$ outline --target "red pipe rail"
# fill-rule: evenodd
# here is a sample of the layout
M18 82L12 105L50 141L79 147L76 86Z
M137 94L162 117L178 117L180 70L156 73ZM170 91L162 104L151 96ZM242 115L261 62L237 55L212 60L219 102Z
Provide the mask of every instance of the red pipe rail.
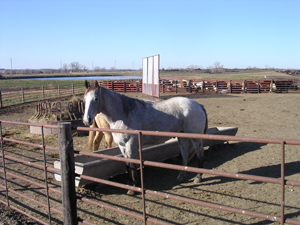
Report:
M0 184L0 187L6 190L6 202L1 200L0 202L24 215L37 221L42 224L51 224L51 217L50 210L57 213L62 214L62 212L56 208L50 207L49 200L49 190L61 194L59 190L49 187L48 188L47 175L47 171L52 172L60 172L60 170L52 168L46 166L45 149L53 150L58 152L58 148L50 147L44 145L44 134L42 136L42 140L43 144L41 145L31 143L23 141L14 140L7 138L2 137L2 123L16 124L21 125L28 125L28 123L21 123L6 121L0 121L1 145L3 169L4 170L0 169L0 172L4 173L4 178L5 186ZM43 149L43 159L44 165L42 165L14 157L4 154L3 142L6 141L21 144L39 148ZM41 202L18 192L12 189L7 187L7 175L21 180L42 188L46 190L47 204ZM45 223L45 222L11 205L10 206L8 194L9 192L35 203L38 205L48 209L48 213L49 223ZM45 184L43 185L37 182L31 180L6 171L5 163L5 159L13 161L44 170L45 174ZM42 135L43 133L43 126L40 126L42 130Z
M300 145L300 140L286 139L260 138L240 137L220 135L195 134L185 133L162 132L148 131L137 131L105 129L103 127L102 131L108 131L122 133L127 133L141 135L163 136L172 137L193 138L232 141L237 141L261 143L272 144L281 144L281 179L266 177L250 175L235 173L231 173L219 171L214 171L206 169L202 169L185 166L180 166L162 163L147 161L143 161L140 154L140 160L132 160L100 154L81 152L79 154L96 157L139 164L142 166L151 166L170 169L175 169L175 170L214 175L226 177L271 183L277 184L281 185L281 215L280 217L234 208L216 204L195 200L191 200L187 198L175 196L169 197L172 195L149 190L145 190L145 193L158 196L162 196L185 202L208 207L241 214L273 221L277 221L284 225L284 222L292 224L300 224L300 221L290 219L284 220L284 195L285 191L284 189L285 185L295 186L300 187L300 181L285 180L284 171L284 147L286 144L291 145ZM143 193L142 189L134 187L122 186L122 187L117 184L110 183L111 185ZM100 179L97 179L86 176L80 175L80 177L101 183L108 184L107 182ZM85 131L90 128L78 127L77 130Z
M256 80L252 79L244 80L218 80L214 79L204 80L186 80L160 79L159 89L160 93L218 93L222 92L235 94L246 93L285 93L299 91L300 83L300 79L268 79ZM83 86L74 88L72 84L72 87L45 88L44 87L30 88L23 88L19 91L3 92L0 91L0 107L28 102L32 101L49 99L50 98L65 96L71 96L77 94L83 94L85 90ZM125 93L128 92L142 92L142 84L141 80L133 81L126 80L122 81L98 81L102 86L112 91Z
M148 217L145 210L145 194L149 194L162 197L211 208L250 216L272 221L276 221L282 224L286 223L293 224L300 224L299 220L285 218L284 210L285 190L285 185L300 187L300 181L288 180L285 179L284 166L285 162L284 159L285 145L300 145L300 140L286 139L258 138L230 136L216 135L179 133L167 132L161 132L134 130L118 130L81 127L77 127L76 131L86 131L93 130L135 134L139 136L139 141L140 159L129 159L106 155L76 151L78 154L90 156L140 164L141 171L143 169L143 166L151 166L170 169L181 170L197 173L201 173L240 179L256 181L268 183L272 183L281 185L281 216L276 216L240 209L199 200L182 197L171 194L145 189L143 186L143 170L141 173L141 187L135 187L97 178L90 177L85 175L79 175L81 178L104 184L131 190L142 193L143 209L143 214L135 213L131 212L91 200L84 197L79 200L118 212L130 216L143 220L146 225L147 221L159 224L168 224L167 222ZM281 148L281 178L275 178L235 173L231 173L220 171L216 171L191 167L187 167L176 165L148 161L144 161L141 154L142 150L141 141L142 135L146 135L189 138L211 139L215 140L234 141L273 144L279 144ZM30 180L5 171L5 159L11 160L51 172L59 173L61 171L56 169L10 156L4 154L3 141L7 141L51 150L58 151L58 149L53 147L29 143L27 142L14 140L2 137L2 132L1 123L20 125L36 126L48 128L54 128L58 126L54 125L43 125L28 123L23 123L7 121L0 121L2 158L4 168L0 172L6 175L14 177L46 189L52 191L59 193L56 189L47 187L47 184L42 185ZM11 205L7 202L0 200L0 202L46 225L46 223ZM53 211L61 214L61 211L55 209L44 203L37 203L35 199L36 203ZM6 189L6 192L12 192L16 194L15 191L7 187L5 182L5 186L0 185L1 188ZM89 221L81 220L84 224L91 224ZM18 193L20 197L29 198L22 194Z

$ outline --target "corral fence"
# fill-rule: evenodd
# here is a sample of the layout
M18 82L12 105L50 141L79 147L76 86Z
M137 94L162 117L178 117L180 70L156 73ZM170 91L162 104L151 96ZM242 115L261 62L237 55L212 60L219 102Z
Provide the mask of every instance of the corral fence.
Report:
M71 87L60 87L59 85L56 87L36 87L22 88L18 90L17 91L14 87L10 90L2 91L0 91L0 104L1 108L7 106L19 104L27 102L40 101L53 98L60 97L77 95L82 94L84 93L85 89L84 87L76 87L75 88L73 83Z
M28 216L42 224L50 224L54 221L57 223L72 224L77 224L80 222L86 224L94 224L89 219L89 209L92 207L99 207L132 217L139 219L144 224L151 222L157 224L168 224L173 223L166 219L155 218L146 213L147 204L145 194L152 195L167 199L171 199L203 207L207 207L217 210L221 210L274 222L293 224L300 224L300 220L290 219L285 213L285 200L286 186L300 187L300 181L290 180L286 180L285 169L285 151L286 145L300 145L300 140L256 138L216 135L162 132L158 132L138 130L122 130L100 129L84 127L79 127L73 128L77 131L99 130L138 135L139 141L139 159L129 159L101 154L89 153L81 151L74 151L73 147L72 130L71 123L66 122L55 125L34 125L42 128L58 128L58 148L46 146L44 142L44 136L42 131L41 144L35 144L23 141L13 140L2 136L2 124L19 125L32 126L34 124L5 121L0 121L2 160L2 168L0 171L3 175L0 194L0 202ZM281 153L281 178L276 178L220 171L175 165L171 164L148 161L143 160L142 145L142 139L144 135L190 138L197 138L213 140L273 144L277 145ZM281 210L279 215L270 215L262 213L209 202L198 199L193 199L164 192L147 189L144 184L143 171L144 166L156 167L196 173L200 173L237 179L254 181L274 184L281 186L281 194L276 198ZM135 187L111 181L88 176L75 174L74 167L74 153L88 156L139 164L141 177L141 187ZM75 176L95 182L141 193L142 208L140 213L135 210L131 211L127 207L123 208L99 201L89 197L82 196L75 190ZM42 159L30 158L26 160L22 159L18 149L17 156L12 156L8 153L13 153L15 152L6 150L8 143L14 143L20 145L26 145L41 149L42 155ZM23 175L17 175L17 172L25 173L25 171L16 171L13 163L23 164L40 169L44 175L44 179L35 180L39 178L33 175L29 179ZM55 169L46 162L45 150L59 152L61 164L61 170ZM48 173L62 173L62 178L61 187L55 188L47 179ZM41 198L34 198L27 195L29 189L34 191L43 190L44 200L42 203ZM62 205L58 208L51 206L50 202L53 201L53 197L52 192L59 196L57 201L62 201ZM32 212L20 209L14 199L19 199L18 203L23 203L28 208L38 205ZM87 203L88 207L78 217L79 203ZM44 215L43 219L37 217L31 214L38 213ZM17 182L25 182L29 183L24 187ZM25 194L19 191L26 188ZM100 213L92 216L98 216L102 218Z
M160 79L159 86L159 92L162 93L230 93L234 94L249 93L283 93L294 92L299 91L300 83L300 79L285 79L255 80L251 79L247 80L238 79L234 80L217 80L213 79L207 80L187 80L183 79L179 80L169 79ZM101 85L106 88L113 91L126 93L127 92L142 92L142 81L100 81Z
M218 80L214 79L206 80L169 80L165 79L160 81L160 92L163 93L173 92L174 93L229 93L233 94L250 93L273 93L271 92L280 93L285 93L299 91L300 79L272 79L256 80L252 79L244 80L240 79L232 80Z
M255 80L251 79L245 80L187 80L161 79L159 83L159 92L162 93L229 93L233 94L250 93L279 93L300 92L300 79L275 79ZM75 88L73 84L72 87L49 87L45 88L43 87L21 88L20 90L0 91L0 107L18 104L27 102L43 100L58 97L69 96L83 94L85 90L84 86ZM128 92L142 92L142 81L138 80L134 81L130 80L125 80L123 81L98 81L102 86L112 91L125 93Z

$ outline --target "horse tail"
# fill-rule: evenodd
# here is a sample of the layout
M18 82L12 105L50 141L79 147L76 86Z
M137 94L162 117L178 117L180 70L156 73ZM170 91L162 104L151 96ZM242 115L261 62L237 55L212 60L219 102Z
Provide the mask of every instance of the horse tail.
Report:
M205 126L203 134L206 134L208 129L208 122L207 113L204 107L203 106L202 104L201 106L203 111L205 115L205 121L206 119L205 124Z

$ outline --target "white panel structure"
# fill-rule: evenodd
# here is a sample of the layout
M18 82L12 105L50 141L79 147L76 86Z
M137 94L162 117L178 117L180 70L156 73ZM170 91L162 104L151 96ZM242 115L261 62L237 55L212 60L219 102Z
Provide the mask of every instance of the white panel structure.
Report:
M143 82L145 80L147 80L147 68L148 70L147 65L148 59L147 58L143 58L142 68L143 70L142 78Z
M153 57L148 57L148 63L147 61L148 68L147 79L148 77L147 82L147 84L152 84L153 76L153 71L154 73L153 67L153 65L152 67L154 60L153 62Z
M142 80L143 85L142 89L142 93L145 94L157 97L159 98L159 78L160 56L158 55L154 55L156 56L152 56L144 58L143 59L143 64L142 62L143 68L143 82Z

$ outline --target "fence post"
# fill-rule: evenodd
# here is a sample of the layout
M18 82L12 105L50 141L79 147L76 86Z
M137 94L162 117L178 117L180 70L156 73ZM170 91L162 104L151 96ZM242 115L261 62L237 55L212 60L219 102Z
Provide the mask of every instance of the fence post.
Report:
M165 82L166 81L162 80L162 93L165 93Z
M232 92L232 81L230 79L229 83L230 82L229 86L230 84L230 90L229 88L231 94Z
M3 107L2 102L2 94L0 90L0 107L2 108Z
M2 126L1 120L0 122L0 134L1 144L2 160L3 174L3 176L5 187L6 203L8 208L10 206L8 194L8 189L7 184L6 173L5 158L3 144Z
M124 93L126 93L126 81L124 81Z
M137 80L136 85L136 92L139 92L139 82Z
M281 224L284 224L285 218L284 210L285 202L285 146L286 142L284 141L282 141L281 146L281 180L281 213Z
M175 80L175 93L178 93L177 86L178 86L177 83L178 85L178 80Z
M71 130L71 122L63 122L58 124L58 139L59 151L61 167L61 178L62 200L64 220L64 224L76 225L78 224L77 217L77 204L76 200L75 181L75 170L74 157L73 142Z
M270 93L273 93L273 88L274 80L272 78L270 85Z
M246 93L246 80L243 80L243 93Z
M43 101L45 97L44 94L44 86L42 86L42 97Z
M22 94L22 103L26 102L25 101L24 94L24 90L22 86L21 90Z
M74 84L72 84L72 94L74 97Z
M60 86L58 84L58 95L60 98Z
M189 82L189 93L192 93L192 89L191 85L192 81L190 79Z

